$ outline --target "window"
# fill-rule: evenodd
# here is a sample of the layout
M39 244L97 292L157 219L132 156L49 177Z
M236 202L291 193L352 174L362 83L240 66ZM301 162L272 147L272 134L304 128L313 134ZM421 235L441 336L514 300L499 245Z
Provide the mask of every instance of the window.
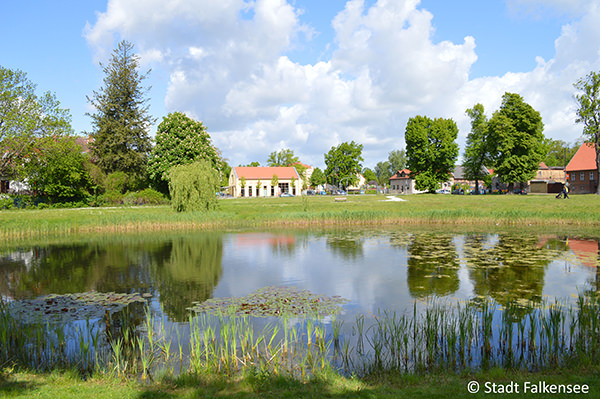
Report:
M585 180L585 172L581 172L580 175L580 180L583 181Z
M573 178L570 180L575 181L578 179L576 179L576 175L574 172L571 177Z
M253 192L252 190L252 186L248 186L248 189L249 197L252 197Z
M588 172L590 173L590 177L589 180L592 181L594 180L594 172L592 171Z

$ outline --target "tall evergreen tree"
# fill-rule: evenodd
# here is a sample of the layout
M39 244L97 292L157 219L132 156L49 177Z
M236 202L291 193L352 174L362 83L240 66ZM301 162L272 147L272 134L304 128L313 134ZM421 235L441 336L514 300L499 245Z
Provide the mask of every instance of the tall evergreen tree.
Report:
M104 78L104 86L98 92L94 91L92 96L87 99L96 109L95 113L91 115L93 128L91 150L95 160L102 170L106 173L121 171L132 177L140 178L145 176L148 157L151 150L151 140L148 133L149 128L156 120L149 115L148 99L144 97L148 90L141 85L149 72L142 74L138 73L139 65L139 57L133 51L134 45L126 41L121 41L114 51L108 65L103 66Z

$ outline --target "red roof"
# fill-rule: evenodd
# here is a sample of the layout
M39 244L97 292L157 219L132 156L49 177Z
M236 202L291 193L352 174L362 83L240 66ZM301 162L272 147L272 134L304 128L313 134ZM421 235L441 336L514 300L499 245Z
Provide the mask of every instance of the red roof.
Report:
M402 179L406 179L409 178L411 171L408 169L405 169L398 171L395 175L390 178L390 180ZM399 176L403 174L405 176Z
M585 170L596 170L596 153L594 144L590 143L584 143L579 149L569 163L565 169L566 172L580 171Z
M293 178L298 179L300 178L295 168L293 167L234 167L235 173L238 178L243 177L247 179L257 179L268 180L272 179L273 175L277 175L278 179L289 179Z

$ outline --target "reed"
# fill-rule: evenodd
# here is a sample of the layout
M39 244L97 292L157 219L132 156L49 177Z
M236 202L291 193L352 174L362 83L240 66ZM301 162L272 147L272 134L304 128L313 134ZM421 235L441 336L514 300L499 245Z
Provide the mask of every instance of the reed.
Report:
M327 322L316 315L270 317L266 325L258 330L252 316L238 315L230 308L214 315L203 313L190 316L189 323L190 332L189 353L185 354L178 330L179 374L184 373L183 364L189 373L199 375L221 375L231 379L243 375L283 376L304 381L334 370L345 375L355 374L360 375L395 372L412 374L467 371L481 369L535 370L558 369L574 365L595 367L600 353L600 300L596 294L581 294L575 303L561 302L522 305L510 301L504 306L489 300L460 303L447 303L436 300L414 304L411 311L401 314L390 311L379 312L373 318L357 314L353 323L346 326L335 318ZM0 363L41 370L71 368L88 375L98 371L122 377L131 376L152 380L158 371L172 376L172 335L146 310L144 319L137 320L125 311L118 317L111 317L101 321L111 323L101 328L101 324L88 321L70 328L41 321L24 321L12 316L8 305L0 301Z

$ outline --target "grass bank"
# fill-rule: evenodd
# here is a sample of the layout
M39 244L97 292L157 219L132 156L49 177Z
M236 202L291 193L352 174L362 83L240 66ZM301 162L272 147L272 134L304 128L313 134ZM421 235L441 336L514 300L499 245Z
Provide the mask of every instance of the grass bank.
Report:
M141 232L177 230L209 229L325 227L335 225L376 225L409 224L472 226L552 226L594 229L600 227L600 197L595 195L572 196L570 200L557 200L551 195L456 196L452 195L419 195L398 197L406 201L390 201L383 195L365 195L361 196L348 196L345 202L337 202L333 197L327 196L284 198L249 198L220 200L218 211L210 212L175 213L169 206L143 207L19 210L0 210L0 238L18 238L89 233Z
M14 398L50 398L79 399L84 397L132 399L203 398L386 398L393 399L412 398L467 399L490 397L553 398L578 395L523 393L525 384L529 386L543 384L589 386L589 394L579 394L587 398L600 398L600 369L587 369L533 374L500 370L461 375L451 374L406 376L397 374L390 374L369 379L345 378L332 374L304 383L281 377L257 377L233 380L206 376L189 376L173 379L166 379L152 383L144 383L100 375L94 376L85 381L75 373L55 373L40 374L23 372L5 371L0 374L0 396ZM486 384L496 384L496 393L500 386L519 385L519 394L486 393ZM468 384L476 380L481 388L478 394L468 392Z

